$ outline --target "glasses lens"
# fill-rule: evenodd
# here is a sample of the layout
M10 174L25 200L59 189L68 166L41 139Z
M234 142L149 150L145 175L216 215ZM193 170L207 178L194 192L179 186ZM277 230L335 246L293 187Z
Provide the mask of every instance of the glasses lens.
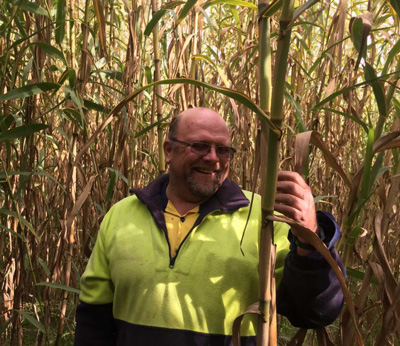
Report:
M209 153L211 147L209 144L205 143L194 142L196 143L192 143L191 148L193 153L200 155L205 155Z
M234 152L232 148L228 147L220 146L221 147L216 147L216 152L219 157L224 158L228 158L232 156L233 156Z

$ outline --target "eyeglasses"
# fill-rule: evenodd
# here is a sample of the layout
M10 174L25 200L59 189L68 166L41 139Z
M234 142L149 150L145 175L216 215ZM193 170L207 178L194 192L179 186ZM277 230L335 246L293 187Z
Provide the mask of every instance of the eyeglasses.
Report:
M236 151L237 150L232 147L226 146L216 146L201 142L194 142L192 143L181 141L175 138L170 138L168 139L172 141L188 147L190 147L191 152L195 154L200 156L204 156L208 154L212 148L210 147L214 147L217 155L220 159L232 159Z

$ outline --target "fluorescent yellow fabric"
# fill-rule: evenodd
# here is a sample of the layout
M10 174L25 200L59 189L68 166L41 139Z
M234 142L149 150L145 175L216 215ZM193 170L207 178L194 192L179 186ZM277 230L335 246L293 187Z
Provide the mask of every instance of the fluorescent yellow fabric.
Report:
M192 228L199 215L199 206L194 208L183 215L180 214L170 200L168 203L164 213L166 225L168 233L168 237L170 245L170 249L171 257L175 257L177 251L180 245L187 235Z
M227 213L217 210L205 216L200 225L196 226L183 243L173 266L171 266L169 250L163 231L157 227L147 207L134 196L123 199L108 212L102 223L95 247L84 274L81 279L81 301L90 304L100 304L113 303L113 318L132 324L198 332L209 334L231 335L233 320L258 299L258 243L261 218L260 196L255 195L253 208L243 207L232 213ZM275 241L278 245L277 262L277 272L283 267L283 260L289 249L289 243L287 239L288 225L280 223L275 223ZM257 321L256 316L247 315L242 323L241 336L255 336ZM241 245L241 238L247 223L247 229ZM245 192L246 198L251 199L251 193Z

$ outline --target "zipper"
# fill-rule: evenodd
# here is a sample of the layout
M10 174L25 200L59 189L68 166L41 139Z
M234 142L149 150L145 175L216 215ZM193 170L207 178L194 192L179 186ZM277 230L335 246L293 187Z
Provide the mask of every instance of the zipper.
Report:
M176 252L175 257L171 257L171 248L168 237L168 231L166 230L164 231L168 245L169 256L170 260L169 267L171 269L173 269L177 258L181 248L187 239L194 229L194 228L198 227L202 224L204 219L214 212L220 210L213 210L202 218L200 223L196 225L196 221L195 223L186 236L182 241L179 246Z
M181 248L187 239L194 229L195 228L200 227L200 226L207 217L215 212L220 212L223 210L219 209L216 209L211 211L202 218L199 224L194 223L193 227L192 228L188 233L184 239L183 239L176 252L175 257L171 257L171 248L168 237L168 233L167 229L164 230L165 236L168 246L169 256L170 260L169 267L171 269L173 269L177 258Z

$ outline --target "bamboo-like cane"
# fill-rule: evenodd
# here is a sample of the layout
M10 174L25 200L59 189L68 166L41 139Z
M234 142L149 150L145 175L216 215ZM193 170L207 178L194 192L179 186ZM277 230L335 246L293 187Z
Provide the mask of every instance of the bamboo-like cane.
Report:
M272 299L271 283L272 275L271 251L273 250L273 240L272 238L273 230L268 230L263 227L260 234L260 240L259 267L260 290L259 297L259 310L265 315L258 318L257 341L257 346L269 345L270 331L270 307L269 303ZM260 106L266 114L270 114L271 102L272 77L271 74L271 57L270 34L270 18L259 18L259 64ZM261 118L261 134L262 136L260 152L261 158L261 166L262 172L266 172L267 163L266 162L267 153L268 125ZM268 5L268 1L260 0L258 8L260 14ZM266 175L262 178L263 192L266 184Z
M268 215L273 215L279 156L279 148L280 136L268 129L265 123L261 120L263 137L267 139L268 145L267 162L262 194L262 211L263 219L260 237L259 270L260 291L259 296L259 310L264 314L265 320L259 318L257 337L257 346L277 346L276 308L275 303L274 266L275 250L273 246L273 222L267 220ZM280 32L275 62L275 74L271 104L271 119L279 128L283 120L283 108L284 90L291 30L286 28L293 17L294 0L284 0L280 22ZM268 66L270 66L269 28L267 19L261 18L260 23L260 103L262 108L267 111L269 106L268 99L270 94L269 87ZM266 4L260 4L260 12Z
M154 115L156 112L158 124L157 127L158 145L159 151L158 150L159 160L159 175L163 174L165 171L165 160L163 148L163 130L162 125L160 121L162 118L162 113L161 86L157 85L154 89L153 98L153 107L152 111ZM159 26L157 22L153 29L153 39L154 61L155 68L154 73L154 81L160 80L161 73L160 70L160 55L158 35L159 31ZM158 0L152 0L152 9L153 15L157 12L158 8Z

